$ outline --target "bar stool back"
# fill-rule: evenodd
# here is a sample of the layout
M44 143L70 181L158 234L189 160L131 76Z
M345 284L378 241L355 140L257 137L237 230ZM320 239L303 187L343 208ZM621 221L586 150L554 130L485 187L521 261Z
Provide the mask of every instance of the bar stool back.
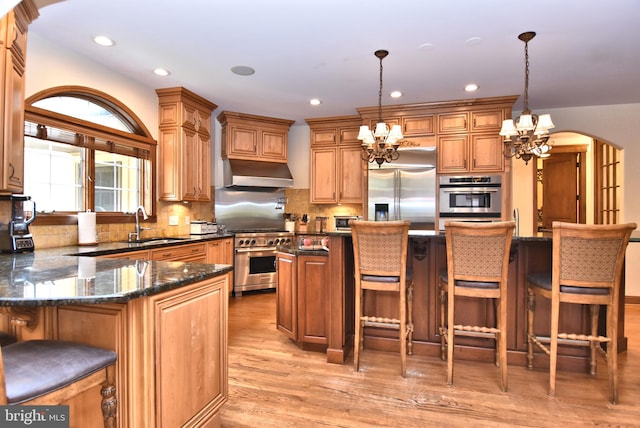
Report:
M549 396L555 396L558 344L590 347L590 373L596 375L596 353L601 353L607 361L609 383L610 401L615 404L617 400L617 367L620 285L625 252L631 233L636 227L635 223L615 225L592 225L558 222L553 222L552 272L528 274L528 367L533 368L534 346L542 349L550 358ZM561 303L589 305L591 318L590 332L559 332L559 319L561 315ZM534 330L535 320L536 294L551 301L551 323L549 336L537 335ZM606 332L604 337L598 331L600 305L606 306ZM606 350L601 346L606 342Z
M488 338L496 340L496 363L500 368L501 390L507 391L507 286L509 257L515 221L484 223L462 222L449 222L445 224L445 230L447 254L447 270L442 272L440 276L441 310L441 325L440 329L442 356L447 348L447 384L453 385L453 365L454 335ZM497 311L496 326L455 324L455 302L458 297L493 299Z
M413 326L407 319L407 305L411 306L411 302L407 303L407 260L409 221L371 221L355 220L350 222L353 240L355 276L355 326L354 349L354 370L359 371L359 357L360 349L363 343L364 327L369 326L398 329L399 335L401 366L401 376L406 377L406 366L407 342L413 330ZM381 317L375 314L364 314L364 291L393 293L398 296L398 318Z

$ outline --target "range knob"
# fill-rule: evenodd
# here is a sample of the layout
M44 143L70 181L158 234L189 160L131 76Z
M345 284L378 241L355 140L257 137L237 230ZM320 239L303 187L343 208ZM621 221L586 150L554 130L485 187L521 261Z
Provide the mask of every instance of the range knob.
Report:
M243 241L242 239L238 241L238 245L241 246L244 244L244 239Z
M268 245L270 246L274 245L274 241L272 240L268 240Z
M254 239L252 239L250 243L250 245L255 245L256 244L256 240Z

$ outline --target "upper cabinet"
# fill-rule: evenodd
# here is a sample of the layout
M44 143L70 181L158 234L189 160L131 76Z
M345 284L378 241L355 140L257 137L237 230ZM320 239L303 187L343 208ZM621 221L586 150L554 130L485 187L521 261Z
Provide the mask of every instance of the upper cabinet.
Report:
M504 172L506 161L503 154L503 142L499 134L503 120L510 118L513 104L518 96L476 99L388 106L382 108L382 119L389 125L401 124L404 137L400 142L400 148L437 147L437 172L445 174ZM378 119L379 113L377 107L357 108L364 123L374 126Z
M27 29L29 24L38 16L37 8L31 0L24 0L0 19L0 83L0 116L1 120L0 143L1 156L0 171L0 192L22 193L24 189L24 78L26 59Z
M503 154L503 141L499 134L500 128L503 120L510 116L511 107L475 110L481 106L466 112L455 112L438 114L438 127L437 150L438 156L437 169L439 173L474 173L503 172L505 167L505 158Z
M223 111L217 117L222 127L222 144L221 155L223 159L235 159L286 163L288 159L288 135L289 129L294 122L290 120L266 117L234 112Z
M156 89L159 99L159 158L158 179L159 199L167 201L211 201L211 115L217 106L211 102L182 87Z
M354 203L361 204L363 200L366 162L361 159L361 143L357 138L360 126L362 122L359 116L346 116L317 119L307 119L311 133L310 173L311 175L310 202L316 204Z

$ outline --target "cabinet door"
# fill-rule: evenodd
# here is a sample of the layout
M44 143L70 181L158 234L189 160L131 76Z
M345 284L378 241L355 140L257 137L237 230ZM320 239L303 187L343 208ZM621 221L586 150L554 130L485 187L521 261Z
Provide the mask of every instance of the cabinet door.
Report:
M212 241L207 241L207 263L214 264L233 264L233 239L219 239Z
M2 93L4 104L0 111L4 111L2 131L2 145L4 149L0 190L16 193L22 193L24 188L24 85L26 34L16 25L14 12L10 12L2 20L2 28L7 32L2 37L6 37L5 43L0 39L1 56L3 56L3 69L4 78L0 84L4 85Z
M277 253L276 258L277 284L276 292L277 308L276 316L277 328L292 340L297 340L298 336L298 322L297 324L298 310L297 305L296 256L285 253Z
M150 250L150 255L152 260L167 261L186 261L206 263L206 251L204 243L200 244L190 244L167 247Z
M263 130L261 133L261 139L262 145L260 154L263 160L269 160L287 162L287 142L288 140L286 132L281 132L269 130Z
M297 275L298 327L298 340L308 343L327 344L327 324L328 320L327 307L328 288L329 282L327 264L328 257L322 256L299 256L297 263Z
M339 187L338 203L361 203L363 198L363 183L364 179L363 164L361 157L362 150L360 146L339 147L339 175L337 183Z
M423 135L429 135L434 133L434 115L428 115L424 116L402 117L402 127L404 136Z
M472 131L478 131L499 130L502 125L502 110L489 110L483 111L472 112Z
M199 180L199 169L198 165L200 161L198 135L192 128L183 127L182 135L183 145L182 162L183 160L182 177L182 200L191 201L197 200Z
M467 135L459 135L455 136L438 137L438 142L437 147L438 155L437 160L438 172L445 173L466 172L468 169L468 163L467 159L468 153L468 139Z
M227 153L228 156L233 156L254 157L258 155L257 143L258 139L258 129L254 127L245 127L233 124L228 132L227 138L229 138L228 145L229 149Z
M439 133L462 132L468 132L468 113L447 113L445 114L440 114L438 117L438 127Z
M311 203L333 203L337 202L336 191L336 148L311 148L311 190L310 195Z
M504 171L504 161L502 136L492 133L485 135L472 135L471 148L472 170L475 171Z
M336 136L336 128L330 129L320 129L312 130L311 141L311 145L334 145L337 143Z

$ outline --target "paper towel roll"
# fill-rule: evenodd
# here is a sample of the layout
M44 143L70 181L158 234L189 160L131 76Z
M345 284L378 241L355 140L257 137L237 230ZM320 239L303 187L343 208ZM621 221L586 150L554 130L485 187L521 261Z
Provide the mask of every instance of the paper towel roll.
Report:
M78 245L89 245L97 243L96 220L96 213L87 211L88 212L78 212Z

